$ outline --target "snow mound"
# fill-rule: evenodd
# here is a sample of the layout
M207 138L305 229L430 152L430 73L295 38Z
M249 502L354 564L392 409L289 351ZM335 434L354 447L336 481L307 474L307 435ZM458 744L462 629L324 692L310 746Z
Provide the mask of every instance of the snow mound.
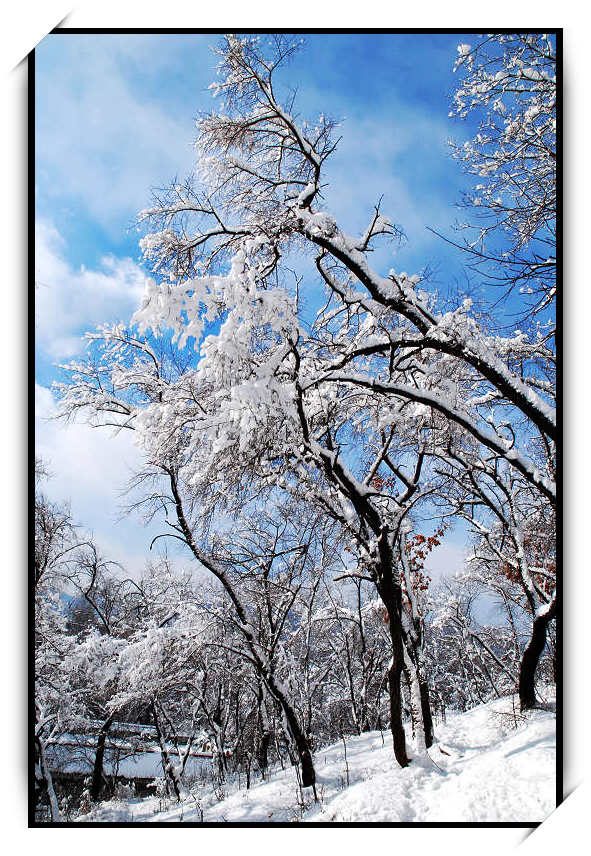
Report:
M514 698L502 698L462 713L448 714L447 721L436 726L437 742L427 753L415 757L407 769L398 768L393 757L390 734L377 731L349 738L315 753L318 800L315 804L310 788L300 792L294 768L272 770L269 780L232 793L216 802L212 793L201 792L200 801L204 822L265 822L344 823L403 822L514 822L528 824L543 821L555 807L556 779L555 756L555 716L551 711L539 710L519 715ZM129 820L140 822L199 822L201 818L193 796L181 805L169 805L165 810L153 799L103 804L89 815L80 816L79 821L102 823Z
M532 823L544 820L555 807L555 718L550 712L534 711L526 717L514 716L511 700L481 706L463 714L449 716L447 723L437 729L438 743L424 756L416 758L407 770L395 769L383 749L381 754L385 768L332 798L316 816L308 819L342 822L515 822Z

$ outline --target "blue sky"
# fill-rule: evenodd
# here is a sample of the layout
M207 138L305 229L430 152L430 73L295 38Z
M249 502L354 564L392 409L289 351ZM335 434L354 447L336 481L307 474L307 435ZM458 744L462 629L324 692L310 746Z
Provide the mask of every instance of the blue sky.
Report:
M76 35L66 33L47 36L36 49L36 314L37 444L54 474L47 491L56 499L70 499L75 519L92 529L111 557L141 568L154 528L145 531L139 521L120 519L121 492L138 455L127 437L111 438L80 424L68 427L44 419L54 408L50 386L59 372L54 365L83 353L82 333L105 321L128 320L142 295L144 277L133 218L150 201L150 188L187 174L194 164L194 118L216 104L207 86L215 79L216 58L210 49L215 35ZM404 228L408 241L399 249L390 247L375 253L371 261L385 272L392 267L412 273L431 267L434 281L443 292L464 282L461 258L427 229L427 225L449 235L458 212L455 205L467 180L449 154L447 139L467 137L471 129L448 118L450 97L457 82L452 70L458 44L472 37L459 35L306 35L303 49L284 72L285 87L298 87L298 113L311 120L321 111L342 122L340 146L329 168L325 206L351 234L364 229L376 201L383 195L382 212ZM439 562L458 562L458 542L439 549Z

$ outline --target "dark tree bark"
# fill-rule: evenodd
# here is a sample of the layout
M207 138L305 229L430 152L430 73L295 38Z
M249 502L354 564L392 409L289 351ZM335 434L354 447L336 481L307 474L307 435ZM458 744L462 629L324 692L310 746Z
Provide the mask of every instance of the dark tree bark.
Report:
M419 685L421 701L422 715L425 734L425 744L427 749L433 745L434 737L434 731L428 683L426 679L423 677L419 679Z
M257 695L257 717L260 736L257 748L257 762L263 778L265 778L268 765L268 754L271 737L266 713L264 709L264 695L262 682L259 680Z
M309 746L296 714L287 699L276 684L272 675L264 675L265 681L271 694L280 704L286 723L300 762L302 781L302 787L314 787L316 779L312 756Z
M391 665L388 670L388 683L390 707L390 720L393 743L394 754L398 763L402 767L408 766L410 761L406 752L406 740L402 716L401 682L402 668L401 664L393 657Z
M402 708L401 679L404 665L403 634L400 616L401 612L401 589L390 580L383 581L379 588L379 592L387 609L392 647L392 662L388 670L388 683L390 706L390 719L394 753L397 761L401 767L406 767L410 762L406 750L406 737L403 723Z
M534 618L531 638L524 651L520 667L518 689L521 711L532 709L536 706L535 683L535 677L540 658L545 646L548 626L555 616L556 612L556 601L554 600L547 612Z
M114 714L111 714L105 721L102 726L98 737L90 793L90 799L94 802L98 801L103 783L103 766L106 740L106 736L114 718Z
M263 778L265 778L268 765L268 752L271 738L271 734L266 730L262 732L258 752L258 762Z

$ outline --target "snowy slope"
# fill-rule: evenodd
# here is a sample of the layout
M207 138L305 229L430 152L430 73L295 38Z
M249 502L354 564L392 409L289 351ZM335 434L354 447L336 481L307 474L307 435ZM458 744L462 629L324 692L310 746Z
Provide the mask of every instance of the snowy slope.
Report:
M545 819L555 807L555 717L551 712L535 711L524 717L513 713L514 699L504 698L473 709L465 713L448 715L447 722L437 727L438 744L404 770L397 767L393 758L389 735L376 732L346 739L347 762L342 742L317 752L315 758L319 803L315 804L307 788L303 806L299 797L294 769L274 770L269 781L256 784L249 790L237 790L219 801L203 788L200 797L205 822L363 822L514 822L531 823ZM200 818L194 798L165 808L154 798L114 803L105 803L90 815L81 816L79 820L99 823L130 820L149 822L198 822Z

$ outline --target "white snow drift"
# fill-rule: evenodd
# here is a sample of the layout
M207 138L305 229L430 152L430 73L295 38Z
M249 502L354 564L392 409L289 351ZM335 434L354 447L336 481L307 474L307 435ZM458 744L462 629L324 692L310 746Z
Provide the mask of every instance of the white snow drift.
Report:
M202 786L181 804L164 803L156 797L104 803L88 815L81 815L77 820L98 823L121 822L200 822L202 810L204 822L276 822L337 823L410 822L520 822L525 824L543 821L555 807L555 717L553 712L539 709L520 716L515 699L505 697L462 713L451 714L437 728L438 743L425 754L415 757L408 769L397 768L388 733L373 732L346 739L346 755L342 741L316 753L318 804L307 788L302 801L294 768L273 770L268 782L261 782L246 790L233 781L233 791L218 801L211 786Z

